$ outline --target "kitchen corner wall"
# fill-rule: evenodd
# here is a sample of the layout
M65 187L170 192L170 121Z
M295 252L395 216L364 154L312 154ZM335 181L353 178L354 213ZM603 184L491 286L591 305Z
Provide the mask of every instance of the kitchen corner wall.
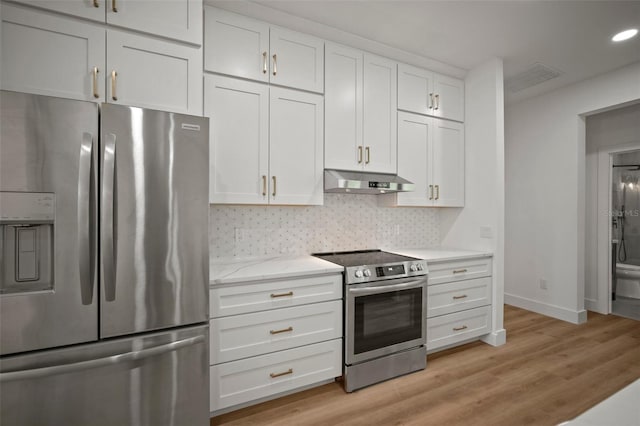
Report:
M387 248L413 248L435 246L439 245L439 211L432 208L409 208L379 207L375 195L324 194L324 206L287 206L209 205L209 241L211 258L256 256L284 254L295 255L327 251Z

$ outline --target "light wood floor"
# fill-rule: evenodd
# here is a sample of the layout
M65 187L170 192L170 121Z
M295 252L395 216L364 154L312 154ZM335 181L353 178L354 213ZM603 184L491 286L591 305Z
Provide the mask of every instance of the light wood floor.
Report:
M589 312L587 324L575 325L505 305L505 327L507 331L507 343L499 348L476 342L428 356L427 369L347 394L337 382L213 418L210 425L506 425L554 425L573 418L640 377L640 322L611 315L605 316Z

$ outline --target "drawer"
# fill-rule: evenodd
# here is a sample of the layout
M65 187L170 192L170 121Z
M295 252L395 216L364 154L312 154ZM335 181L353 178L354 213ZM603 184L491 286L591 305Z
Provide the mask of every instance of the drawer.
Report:
M445 315L427 319L427 350L432 350L444 346L460 342L468 339L486 334L491 331L491 306L485 306L460 312Z
M342 337L342 300L334 301L220 318L210 320L210 364L216 364L268 353Z
M447 262L428 263L428 271L429 269L428 282L429 285L462 280L478 278L484 277L492 275L492 259L487 257L476 258Z
M436 316L442 315L491 304L491 299L492 277L484 277L475 279L452 282L428 286L427 293L427 317L430 318Z
M210 314L212 318L262 311L272 309L325 301L341 299L343 291L342 274L330 274L332 275L314 276L294 279L250 282L218 287L210 290Z
M210 409L214 411L294 389L337 377L342 375L342 338L330 341L232 362L210 366L210 396L211 400Z

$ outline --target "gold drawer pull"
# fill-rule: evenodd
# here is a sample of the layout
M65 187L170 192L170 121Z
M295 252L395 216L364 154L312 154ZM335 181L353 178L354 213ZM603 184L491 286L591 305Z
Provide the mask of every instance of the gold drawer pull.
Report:
M465 273L469 270L465 269L460 269L458 270L453 270L453 274L464 273Z
M92 78L93 86L93 94L94 98L98 98L100 97L98 87L98 77L99 71L98 67L94 67L92 71L93 80Z
M460 327L455 327L454 326L453 331L459 331L464 330L468 328L466 325L464 325Z
M266 175L262 175L262 182L263 186L262 195L265 196L266 196L267 190L267 177Z
M269 296L272 298L284 297L289 296L293 296L293 291L290 291L286 293L277 294L273 294L273 293Z
M463 299L467 297L467 295L465 294L463 295L457 296L453 296L454 301L455 300L459 299Z
M286 332L290 332L294 330L293 329L290 325L288 328L279 330L270 330L270 334L274 335L277 334Z
M289 368L287 371L279 373L270 373L270 377L272 378L276 378L281 376L288 375L293 373L293 369Z

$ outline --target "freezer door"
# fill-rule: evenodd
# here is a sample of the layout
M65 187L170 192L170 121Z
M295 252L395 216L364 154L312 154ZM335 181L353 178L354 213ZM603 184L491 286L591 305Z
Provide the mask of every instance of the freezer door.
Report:
M101 110L101 268L102 283L100 325L102 338L207 321L208 309L208 119L204 118L103 103Z
M5 426L48 425L82 426L147 425L205 426L209 424L208 381L208 326L200 326L168 332L155 333L134 338L124 338L19 356L7 357L0 361L0 425Z
M94 103L2 91L0 95L0 351L2 355L96 340L98 336L98 308L96 286L97 271L96 210L97 173L98 105Z

